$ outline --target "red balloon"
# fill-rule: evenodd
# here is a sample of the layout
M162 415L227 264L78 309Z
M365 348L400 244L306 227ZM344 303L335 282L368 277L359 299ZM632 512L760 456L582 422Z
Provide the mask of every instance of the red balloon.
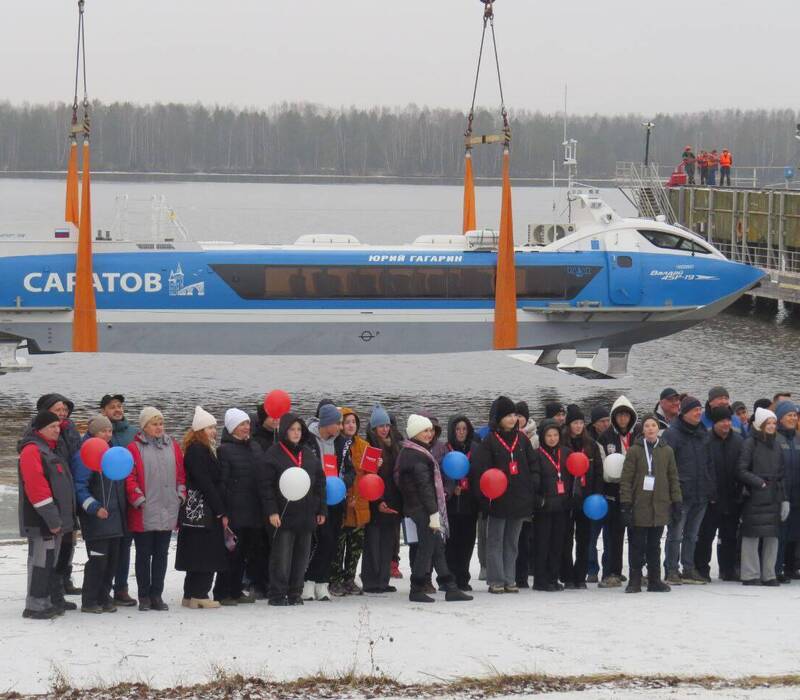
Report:
M97 472L101 472L101 462L103 454L109 449L109 444L99 438L88 438L82 445L80 449L80 456L83 463L90 469Z
M497 468L491 468L482 474L480 481L480 489L484 496L490 500L498 498L506 492L508 485L508 479L505 473Z
M588 472L590 465L588 457L583 452L574 452L567 457L566 465L567 469L574 477L582 477Z
M288 393L281 390L274 390L266 394L263 405L265 410L269 416L275 419L279 419L291 409L291 399Z
M368 501L374 501L379 499L384 495L385 485L382 478L375 474L365 474L359 479L358 490L360 495Z

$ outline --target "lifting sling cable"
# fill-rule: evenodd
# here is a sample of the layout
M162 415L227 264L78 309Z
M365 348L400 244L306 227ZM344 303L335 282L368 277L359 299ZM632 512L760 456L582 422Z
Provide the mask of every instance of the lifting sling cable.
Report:
M463 232L476 229L476 212L474 188L474 179L471 152L473 146L478 144L503 142L507 145L510 140L510 130L505 106L494 24L493 4L495 0L480 0L485 4L482 32L471 103L465 134L465 164L463 218ZM473 127L474 113L483 55L485 44L487 25L491 30L494 56L501 102L501 114L503 118L503 136L493 135L473 137Z
M98 352L98 338L96 314L96 303L93 277L90 169L90 130L89 107L87 84L84 21L84 0L79 0L78 48L76 58L75 95L73 105L73 123L71 138L76 140L79 133L83 135L82 162L82 178L80 202L79 229L74 298L72 350L76 352ZM77 102L79 69L82 62L84 95L83 102L83 121L81 127L77 125Z
M465 137L464 232L475 228L475 200L471 150L474 145L486 143L503 143L501 216L495 282L495 298L493 348L499 350L516 348L518 343L516 285L511 187L510 178L510 150L511 132L504 97L496 38L494 27L493 0L481 0L484 4L483 29L472 99ZM500 97L501 114L503 121L503 134L473 137L474 112L486 33L487 24L490 28Z

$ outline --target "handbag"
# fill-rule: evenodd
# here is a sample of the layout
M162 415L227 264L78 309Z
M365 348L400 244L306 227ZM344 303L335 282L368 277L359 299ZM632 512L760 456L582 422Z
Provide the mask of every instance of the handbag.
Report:
M204 496L200 490L191 488L187 490L187 497L182 509L180 521L182 526L189 527L205 528L213 525L213 515L206 506Z

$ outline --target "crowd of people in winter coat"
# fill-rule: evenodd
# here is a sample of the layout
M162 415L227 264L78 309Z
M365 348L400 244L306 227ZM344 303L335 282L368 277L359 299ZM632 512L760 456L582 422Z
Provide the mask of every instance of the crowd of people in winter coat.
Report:
M252 414L238 408L227 409L218 441L218 420L198 405L190 428L179 442L169 435L161 410L145 405L135 426L128 423L122 394L104 395L81 436L72 420L75 404L58 393L42 395L19 443L19 517L21 534L28 539L28 585L23 617L46 620L78 608L66 596L81 594L81 612L102 614L137 605L140 611L165 611L164 586L173 532L178 531L174 568L185 573L182 606L193 609L252 604L259 598L279 607L348 596L395 593L401 540L409 544L411 602L431 603L438 589L447 601L472 601L471 565L476 548L481 574L490 594L514 594L524 587L552 594L566 589L625 587L625 592L668 592L674 584L710 584L715 540L720 580L775 587L800 578L800 441L797 406L787 392L756 401L752 414L723 387L712 387L705 402L670 388L663 389L653 410L641 415L623 395L608 406L549 403L537 426L526 403L500 395L491 405L487 424L477 428L463 412L450 417L444 431L436 418L420 409L402 423L378 404L365 421L353 410L326 398L308 422L290 412L274 418L260 405ZM117 481L84 463L81 446L92 438L129 451L134 466L126 478ZM306 474L309 487L301 498L286 496L281 479L292 468ZM88 556L81 588L72 583L72 559L79 530ZM462 478L450 478L442 465L454 451L469 466ZM487 498L483 476L501 473L505 489ZM329 500L327 478L336 476L344 483L344 499ZM369 477L380 481L381 493L370 501L359 486ZM600 498L605 514L599 520L583 507L588 497ZM136 599L127 588L133 545ZM576 452L588 466L579 476L569 463ZM628 545L627 577L622 574L626 532Z

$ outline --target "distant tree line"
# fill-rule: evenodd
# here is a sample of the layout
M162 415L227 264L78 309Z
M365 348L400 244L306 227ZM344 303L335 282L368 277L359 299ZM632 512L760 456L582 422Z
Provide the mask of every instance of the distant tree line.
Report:
M466 116L460 111L410 105L404 108L333 109L313 104L281 104L265 110L171 103L146 105L95 102L92 107L92 166L95 171L375 176L458 176L463 173L463 137ZM788 110L733 110L656 116L650 159L665 165L676 164L684 145L732 149L736 165L783 166L798 161L798 143L794 137L798 114ZM0 171L63 170L66 162L67 130L72 110L67 104L15 105L0 101ZM644 131L641 115L570 117L567 134L579 142L579 177L613 177L615 161L643 159ZM562 115L523 111L511 113L513 176L543 178L550 177L554 159L560 171L564 125ZM500 175L500 146L481 146L474 150L476 176ZM498 116L484 109L476 114L475 133L499 132Z

